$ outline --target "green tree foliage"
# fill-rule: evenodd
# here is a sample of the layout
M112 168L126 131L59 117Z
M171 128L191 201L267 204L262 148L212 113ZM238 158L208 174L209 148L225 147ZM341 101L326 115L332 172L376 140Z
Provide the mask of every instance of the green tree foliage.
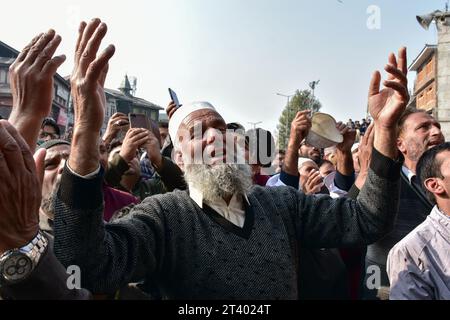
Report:
M321 104L318 100L313 97L311 90L303 90L301 91L297 90L294 96L290 100L288 104L284 109L279 119L279 123L277 126L277 138L278 140L277 144L279 149L285 150L287 146L288 141L290 132L291 124L298 111L307 110L313 110L313 112L318 112L321 108Z

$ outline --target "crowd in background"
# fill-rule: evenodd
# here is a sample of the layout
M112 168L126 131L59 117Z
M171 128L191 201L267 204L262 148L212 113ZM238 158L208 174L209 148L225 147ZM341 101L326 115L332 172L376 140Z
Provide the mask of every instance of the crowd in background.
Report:
M450 222L450 145L446 143L438 122L426 111L406 108L408 101L406 47L390 55L384 69L388 77L382 82L380 72L373 73L367 103L371 118L335 124L344 141L332 147L321 149L309 144L305 140L312 127L309 111L299 111L293 121L286 150L276 150L272 133L260 128L247 130L234 119L223 119L220 107L207 102L195 102L180 106L171 100L166 111L170 122L154 127L134 126L127 114L117 113L110 118L105 132L101 132L105 109L104 83L116 48L111 45L98 52L108 27L99 18L80 25L71 84L75 115L74 126L63 135L55 121L49 117L53 77L66 56L53 56L62 39L52 30L38 35L22 51L10 69L14 106L9 120L0 120L0 247L0 294L3 299L409 299L450 299L449 250ZM74 266L80 271L80 282L71 287L68 269Z

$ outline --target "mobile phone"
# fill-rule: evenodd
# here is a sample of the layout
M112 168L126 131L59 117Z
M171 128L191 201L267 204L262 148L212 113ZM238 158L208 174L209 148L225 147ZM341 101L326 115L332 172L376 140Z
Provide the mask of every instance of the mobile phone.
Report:
M175 104L177 107L178 109L181 106L178 99L177 94L170 88L168 88L171 99Z
M149 120L145 114L138 114L130 113L129 116L130 127L133 128L143 128L149 130L151 130L151 126Z

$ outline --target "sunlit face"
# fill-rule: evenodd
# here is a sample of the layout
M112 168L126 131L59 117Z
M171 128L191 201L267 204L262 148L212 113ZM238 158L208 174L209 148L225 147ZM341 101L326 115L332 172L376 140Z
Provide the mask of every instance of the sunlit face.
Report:
M311 159L315 162L317 163L320 161L321 157L320 150L317 148L307 144L305 143L301 145L299 152L299 156Z
M437 155L438 159L438 160L442 161L440 170L442 177L442 186L445 191L445 194L447 198L450 194L450 151L443 151Z
M45 168L44 173L42 189L42 198L44 202L51 197L58 187L65 164L70 154L70 145L57 145L47 150L45 158L44 167Z
M448 201L450 194L450 151L446 150L447 151L443 151L436 155L435 161L440 164L440 173L438 176L429 178L424 181L424 187L434 195L438 206L442 208L448 207Z
M403 129L399 136L397 143L399 149L405 157L413 161L418 161L424 152L436 145L444 143L445 139L442 133L440 124L429 114L422 112L414 113L408 116L404 123Z
M54 127L49 125L45 125L40 131L39 136L39 140L46 142L47 141L57 139L59 138Z
M183 121L178 131L178 136L183 164L194 163L202 163L212 165L222 163L226 163L226 129L226 124L222 117L215 111L207 109L198 110L188 115Z
M163 146L165 141L166 140L168 135L169 135L168 128L160 127L159 128L160 136L161 138L160 143L161 141L161 146Z
M106 146L103 142L104 141L101 141L99 147L100 159L100 163L105 170L108 168L108 154Z

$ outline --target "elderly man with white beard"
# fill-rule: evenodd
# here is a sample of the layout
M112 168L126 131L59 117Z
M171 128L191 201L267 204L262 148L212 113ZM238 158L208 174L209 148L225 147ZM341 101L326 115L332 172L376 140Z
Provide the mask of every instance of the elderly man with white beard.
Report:
M105 103L103 87L109 59L114 55L114 47L110 46L97 56L97 51L106 32L106 25L96 18L88 24L82 23L76 50L75 67L70 81L74 103L75 121L71 154L63 172L55 206L55 254L64 266L75 265L80 266L82 287L97 293L110 293L127 283L147 277L154 279L167 299L298 299L298 247L325 248L356 246L372 243L390 231L397 211L401 162L396 147L395 125L408 100L406 77L406 50L402 49L399 55L399 68L389 63L385 68L391 78L383 82L384 89L380 90L381 74L377 71L372 78L369 94L369 108L375 123L376 132L371 166L367 180L357 199L332 199L327 196L308 196L290 187L270 188L249 185L250 173L246 165L220 164L228 156L229 144L221 150L214 150L214 139L225 139L225 135L217 136L213 132L226 132L226 122L211 106L203 104L182 107L174 113L182 115L175 139L180 150L190 188L189 192L179 191L148 198L132 209L129 215L112 223L104 223L102 218L103 206L101 186L103 175L99 162L97 139L103 122ZM197 149L213 156L207 162L189 163ZM194 134L196 126L202 126L201 137ZM192 108L187 113L181 108Z

